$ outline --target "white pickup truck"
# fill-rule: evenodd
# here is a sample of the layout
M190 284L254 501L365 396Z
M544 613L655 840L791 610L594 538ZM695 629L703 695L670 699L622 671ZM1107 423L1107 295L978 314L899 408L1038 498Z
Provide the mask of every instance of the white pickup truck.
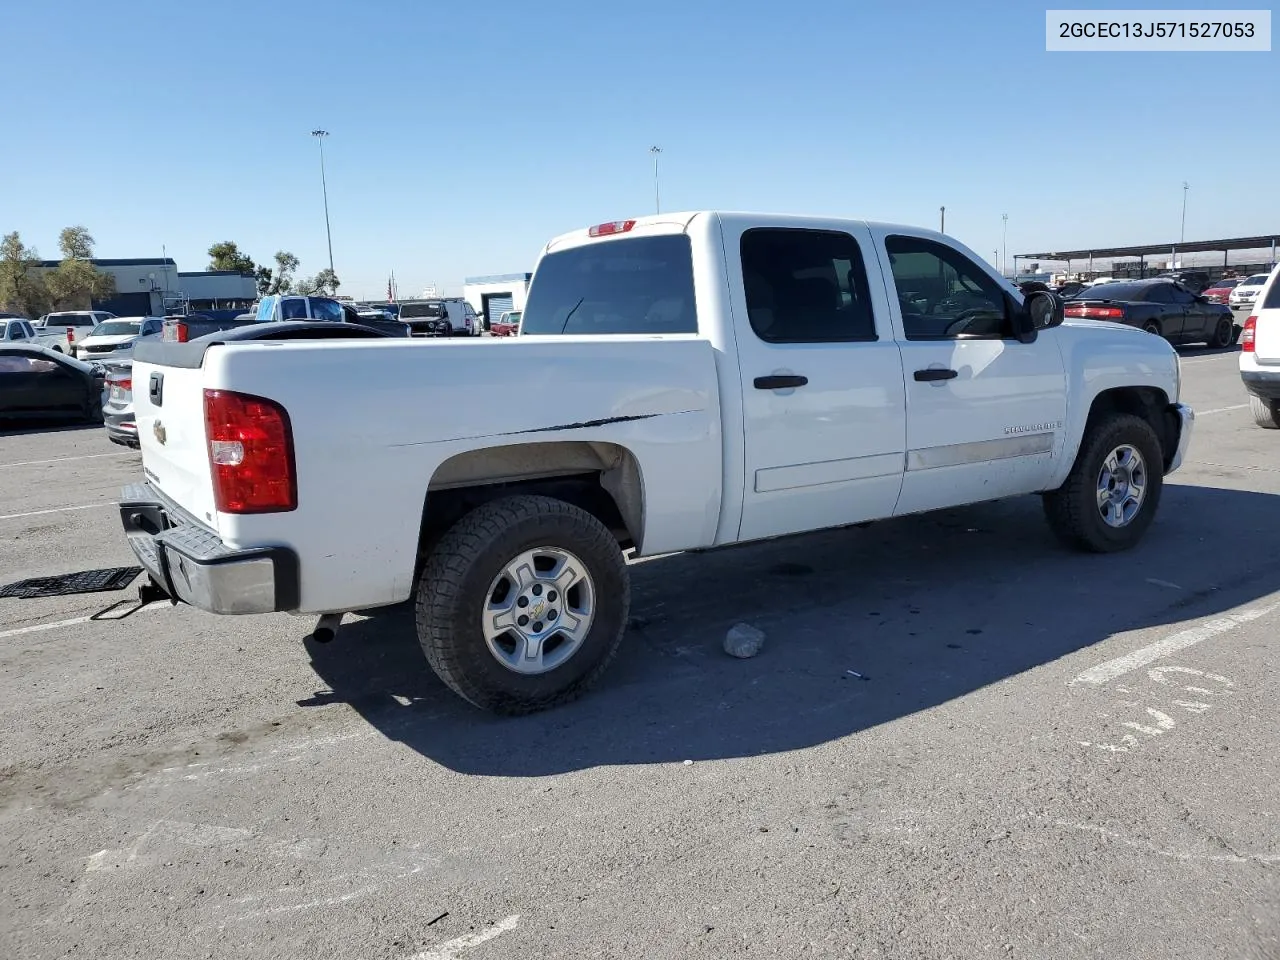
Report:
M121 509L126 534L153 581L171 597L217 613L291 612L320 615L314 638L331 640L344 613L416 599L417 633L429 663L452 689L477 706L503 713L527 712L572 699L599 678L620 644L630 605L625 548L641 555L714 547L1026 494L1042 494L1049 525L1069 544L1100 553L1137 544L1158 509L1164 476L1178 468L1189 441L1194 413L1179 402L1179 358L1165 340L1134 328L1092 320L1064 321L1061 303L1049 293L1021 294L965 246L933 231L870 222L697 211L609 223L558 237L541 251L518 337L502 340L140 343L133 376L145 482L125 489ZM485 405L452 403L461 392L482 394Z

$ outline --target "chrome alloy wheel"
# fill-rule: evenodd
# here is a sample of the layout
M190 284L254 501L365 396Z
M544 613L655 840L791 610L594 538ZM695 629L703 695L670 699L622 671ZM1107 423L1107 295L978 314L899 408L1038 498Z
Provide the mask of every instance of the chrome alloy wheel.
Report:
M509 562L491 583L483 613L482 631L488 648L497 661L511 671L526 675L538 675L554 670L573 656L581 646L591 628L596 607L595 588L587 568L577 556L563 549L547 546L525 551Z
M1104 460L1097 482L1097 505L1104 522L1110 527L1119 529L1127 526L1140 512L1145 498L1148 484L1147 466L1140 452L1132 446L1126 444L1115 448Z

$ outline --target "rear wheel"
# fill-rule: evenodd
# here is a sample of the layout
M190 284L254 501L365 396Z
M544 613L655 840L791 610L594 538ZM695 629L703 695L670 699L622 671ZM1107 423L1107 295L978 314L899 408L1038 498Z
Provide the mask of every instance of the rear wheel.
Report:
M1147 321L1142 328L1144 331L1157 336L1162 336L1162 331L1158 322L1154 321Z
M620 645L629 609L629 583L625 561L615 538L598 519L576 506L543 496L518 496L490 502L475 509L444 534L431 551L417 587L416 611L418 639L433 670L453 691L480 708L503 714L526 714L567 702L587 691L604 672Z
M1280 401L1264 399L1250 394L1250 408L1256 424L1265 429L1280 429Z
M1213 348L1226 348L1233 344L1236 336L1233 319L1229 317L1222 317L1217 323L1213 337L1208 344Z
M1053 532L1066 544L1089 552L1107 553L1127 549L1137 544L1154 518L1162 494L1163 476L1163 454L1159 439L1147 421L1129 414L1108 414L1090 423L1072 469L1062 487L1043 496L1046 517Z

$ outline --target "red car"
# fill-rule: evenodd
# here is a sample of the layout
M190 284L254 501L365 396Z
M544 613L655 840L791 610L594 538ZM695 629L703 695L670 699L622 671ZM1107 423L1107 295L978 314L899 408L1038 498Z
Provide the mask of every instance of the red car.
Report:
M509 311L502 313L498 320L491 322L490 330L491 336L515 336L518 332L522 311Z
M1216 280L1210 287L1203 290L1201 295L1211 302L1227 304L1229 300L1229 296L1233 288L1239 284L1243 278Z

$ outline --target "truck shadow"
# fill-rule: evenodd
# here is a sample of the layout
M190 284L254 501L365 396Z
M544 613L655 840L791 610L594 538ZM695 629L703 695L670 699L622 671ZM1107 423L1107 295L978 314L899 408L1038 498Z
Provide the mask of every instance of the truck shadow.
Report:
M499 718L476 710L452 694L430 673L417 644L408 604L348 624L332 644L306 643L315 671L331 688L300 705L349 704L386 736L455 771L482 775L539 776L606 765L716 760L800 749L840 738L939 705L1064 657L1123 631L1178 623L1233 608L1280 589L1280 544L1267 532L1280 528L1280 496L1170 484L1158 519L1140 548L1122 555L1088 556L1062 549L1046 530L1037 498L1019 499L717 551L654 559L633 565L632 622L619 657L595 692L566 707L522 718ZM734 660L720 650L724 632L742 620L766 631L765 649L753 660ZM1054 685L1105 658L1100 654L1059 672Z

